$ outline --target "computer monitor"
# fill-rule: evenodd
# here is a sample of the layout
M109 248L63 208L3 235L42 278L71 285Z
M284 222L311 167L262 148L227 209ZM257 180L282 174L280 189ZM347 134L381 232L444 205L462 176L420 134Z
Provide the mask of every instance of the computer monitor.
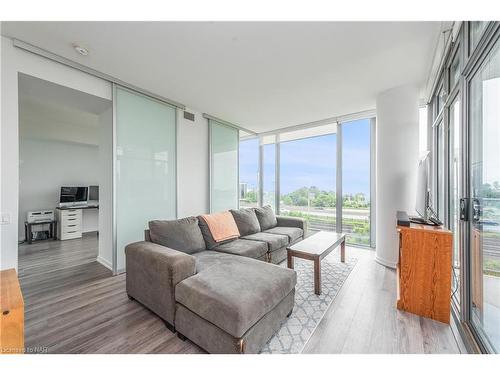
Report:
M91 201L99 201L99 186L89 186L88 200Z
M82 186L76 187L62 186L60 192L60 199L59 206L64 207L76 205L83 205L87 203L88 195L88 186Z

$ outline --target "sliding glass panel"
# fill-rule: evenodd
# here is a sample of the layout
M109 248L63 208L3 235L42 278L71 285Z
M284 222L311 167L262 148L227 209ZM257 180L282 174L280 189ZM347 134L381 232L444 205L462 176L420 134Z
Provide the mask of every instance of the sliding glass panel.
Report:
M302 217L307 220L309 230L324 230L335 231L336 219L336 133L284 142L280 143L280 214L284 215Z
M211 201L211 212L216 212L238 208L238 184L238 155L239 135L237 129L217 122L209 119L210 129L210 140L211 144L210 148L211 156L211 189L210 193Z
M453 278L452 293L453 299L457 306L460 307L460 255L459 251L460 239L459 225L460 221L459 212L459 200L461 196L460 182L462 177L461 175L460 152L460 103L459 96L449 108L449 191L450 223L449 228L453 233L453 269L452 280Z
M124 249L127 244L144 239L144 231L148 226L148 221L156 219L176 219L176 112L175 108L140 94L134 93L118 87L115 93L116 135L116 183L115 187L116 195L116 219L117 271L125 270Z
M258 181L259 161L259 141L257 137L252 139L240 141L239 148L239 203L240 207L258 207L258 195L259 185Z
M276 210L276 186L276 143L271 143L263 145L263 160L262 165L263 169L262 176L263 180L263 184L262 201L263 205L271 205L272 209Z
M499 353L500 349L500 104L500 42L498 41L470 83L470 122L469 127L470 141L470 187L472 204L470 236L471 278L471 316L473 325L493 350Z
M342 214L342 232L348 233L346 240L350 243L368 246L370 245L370 172L371 150L371 123L370 119L365 119L348 122L342 124L342 193L343 197Z

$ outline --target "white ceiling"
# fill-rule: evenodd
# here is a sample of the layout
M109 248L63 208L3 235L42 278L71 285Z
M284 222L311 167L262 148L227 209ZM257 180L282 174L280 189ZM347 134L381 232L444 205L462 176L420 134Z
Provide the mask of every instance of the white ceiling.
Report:
M378 93L403 84L414 84L423 89L428 76L434 51L442 26L440 22L2 22L2 34L30 43L150 91L183 103L187 106L259 132L300 124L375 108L375 100ZM71 46L75 42L89 49L89 56L78 55Z

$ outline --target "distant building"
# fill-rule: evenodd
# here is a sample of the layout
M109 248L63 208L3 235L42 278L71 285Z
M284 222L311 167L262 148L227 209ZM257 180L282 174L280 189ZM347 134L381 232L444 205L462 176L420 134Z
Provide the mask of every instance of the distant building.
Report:
M244 199L245 198L248 191L248 184L246 183L240 182L239 187L239 195L240 199Z

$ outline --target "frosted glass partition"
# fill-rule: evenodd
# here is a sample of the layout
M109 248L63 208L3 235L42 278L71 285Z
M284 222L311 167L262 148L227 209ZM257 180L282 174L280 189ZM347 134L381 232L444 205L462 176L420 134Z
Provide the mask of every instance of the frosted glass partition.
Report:
M216 212L238 208L238 150L239 140L238 129L222 124L209 119L210 129L210 158L211 165L210 208L211 212Z
M176 111L173 107L146 96L117 87L115 93L116 137L115 191L116 203L116 268L119 272L125 270L125 260L124 249L127 244L144 239L144 230L148 225L148 221L155 219L176 219Z

